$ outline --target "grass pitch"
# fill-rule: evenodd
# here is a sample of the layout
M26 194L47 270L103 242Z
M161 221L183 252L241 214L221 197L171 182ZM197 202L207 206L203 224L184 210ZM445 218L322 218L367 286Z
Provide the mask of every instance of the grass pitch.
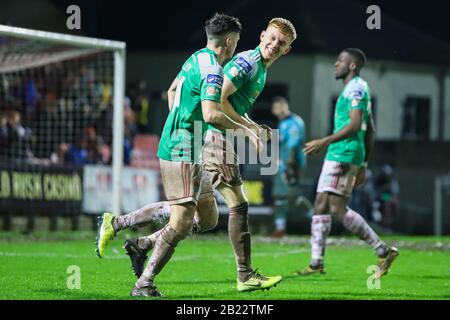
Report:
M266 275L283 275L283 281L275 288L262 292L239 293L235 289L235 262L231 247L226 236L201 235L183 241L178 247L172 259L158 277L156 284L167 299L229 299L233 300L260 299L422 299L450 299L450 237L394 237L384 238L387 242L396 244L400 250L400 255L387 276L383 278L379 286L369 279L368 266L376 264L376 258L371 249L353 238L332 238L327 248L326 261L327 275L294 276L292 272L307 265L310 257L308 237L290 237L283 241L272 241L266 238L253 236L253 265ZM98 259L94 251L95 233L88 232L38 233L26 236L16 233L0 233L0 272L1 278L0 299L134 299L128 296L135 280L130 268L129 260L122 247L125 237L133 234L120 234L108 248L105 259ZM68 283L74 285L70 266L78 266L80 271L80 289L68 289Z

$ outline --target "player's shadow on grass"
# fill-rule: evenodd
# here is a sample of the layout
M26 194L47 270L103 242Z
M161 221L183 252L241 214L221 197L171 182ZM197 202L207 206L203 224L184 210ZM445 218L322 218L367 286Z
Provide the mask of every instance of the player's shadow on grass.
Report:
M305 281L309 282L311 281L330 282L342 282L346 280L342 279L339 279L328 276L316 274L312 275L305 275L301 276L290 274L288 275L283 275L283 280L292 279L301 281Z
M236 294L235 283L236 279L227 279L223 280L219 280L215 281L211 280L206 280L176 281L165 281L160 283L161 288L167 285L210 285L214 284L222 286L225 291L219 291L215 293L207 292L209 293L201 293L202 291L201 289L197 289L199 293L185 294L174 294L174 298L171 298L170 293L170 289L167 289L167 294L166 299L170 300L175 299L211 299L216 297L224 299L223 298L228 296L232 296ZM229 285L229 291L228 289L225 285Z
M181 281L165 281L161 282L161 285L165 285L167 284L171 285L196 284L204 284L208 285L213 284L235 284L235 281L237 280L231 279L226 279L224 280L201 280Z

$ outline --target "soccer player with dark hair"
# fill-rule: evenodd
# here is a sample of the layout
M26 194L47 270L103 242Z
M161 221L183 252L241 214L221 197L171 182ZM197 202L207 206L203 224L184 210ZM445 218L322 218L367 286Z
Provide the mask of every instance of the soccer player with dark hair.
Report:
M207 39L206 47L192 54L185 62L169 89L168 96L170 112L164 126L158 150L160 161L162 181L171 212L169 223L161 230L148 264L131 291L131 296L161 296L153 281L172 256L178 243L186 237L192 226L195 213L206 221L214 221L218 215L216 203L211 188L205 183L202 187L202 167L200 163L203 133L206 123L222 130L229 129L242 129L257 149L261 144L257 136L250 130L232 120L221 111L220 102L223 80L222 63L233 56L240 36L241 26L238 19L222 14L217 14L205 22L205 28ZM100 224L97 249L99 256L102 256L105 245L115 234L118 220L114 223L112 215L104 215ZM200 133L200 141L195 139Z
M387 246L367 223L361 215L350 209L347 205L353 189L363 184L365 179L365 173L372 148L375 130L371 107L370 89L367 82L360 77L360 72L366 61L365 55L360 49L352 48L342 50L335 63L335 78L343 81L344 87L337 101L334 116L334 130L332 135L306 143L304 150L305 154L313 155L325 149L327 151L318 184L317 193L311 227L311 261L309 266L296 273L300 275L306 275L316 273L324 273L324 259L326 240L331 228L332 216L341 221L346 229L363 240L374 249L378 259L378 268L374 277L379 278L386 274L390 266L399 254L397 248Z

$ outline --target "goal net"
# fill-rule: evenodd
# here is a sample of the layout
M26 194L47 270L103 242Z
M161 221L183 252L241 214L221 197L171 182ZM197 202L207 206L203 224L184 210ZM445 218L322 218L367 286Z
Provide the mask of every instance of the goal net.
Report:
M24 213L32 209L39 214L77 214L81 212L83 187L82 183L83 167L87 165L106 165L112 167L111 174L105 176L111 186L112 202L109 208L117 215L120 211L120 184L123 154L123 115L125 44L119 42L45 32L0 25L0 211Z

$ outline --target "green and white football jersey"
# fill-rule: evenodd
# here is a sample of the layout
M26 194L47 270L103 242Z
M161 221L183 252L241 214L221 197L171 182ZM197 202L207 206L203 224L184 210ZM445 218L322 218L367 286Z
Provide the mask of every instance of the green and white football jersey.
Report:
M336 103L334 118L334 133L338 132L351 122L350 113L351 109L358 109L362 110L362 126L355 134L343 140L330 144L326 156L326 160L330 160L340 162L360 165L364 162L365 156L365 136L371 113L371 102L370 89L366 81L361 78L356 76L347 84L341 93Z
M260 50L258 46L256 49L242 52L233 57L224 67L224 75L233 83L237 90L228 98L233 107L238 114L243 115L248 112L248 111L264 88L266 80L266 76L267 72L263 64ZM214 130L220 132L220 130L210 125L208 129Z
M172 107L164 126L158 150L158 157L168 161L199 162L201 158L201 151L203 140L203 134L206 129L206 124L203 119L201 102L204 100L210 100L220 103L223 80L223 70L214 51L207 48L204 48L194 53L183 65L177 76L178 82L174 100Z

